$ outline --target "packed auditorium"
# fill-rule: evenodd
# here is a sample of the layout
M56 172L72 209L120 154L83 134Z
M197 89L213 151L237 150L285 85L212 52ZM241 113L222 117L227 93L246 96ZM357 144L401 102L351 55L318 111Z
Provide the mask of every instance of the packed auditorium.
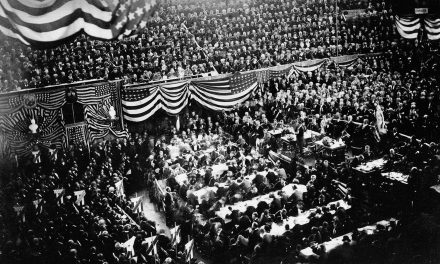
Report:
M0 0L0 264L259 264L433 264L440 260L440 0L395 0Z

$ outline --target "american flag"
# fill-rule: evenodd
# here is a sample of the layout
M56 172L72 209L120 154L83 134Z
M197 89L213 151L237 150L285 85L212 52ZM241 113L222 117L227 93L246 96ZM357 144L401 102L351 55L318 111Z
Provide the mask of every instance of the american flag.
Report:
M418 37L421 25L421 19L413 16L407 17L401 17L396 15L395 18L396 28L398 32L403 38L410 39L415 39Z
M103 85L99 85L95 87L95 92L96 96L100 97L108 95L110 95L110 85L104 84Z
M87 144L86 137L85 124L80 124L82 125L78 125L66 127L67 135L69 144Z
M440 18L428 17L426 17L424 23L427 34L428 39L431 40L439 40L440 38Z
M147 87L126 88L123 93L122 99L122 103L124 119L133 122L140 122L147 119L160 109L162 109L168 113L174 115L180 113L182 109L186 106L191 95L189 89L189 85L187 81L182 82L177 82L151 88Z
M40 94L36 94L36 97L37 101L42 102L46 102L44 103L50 102L51 97L49 93L38 93Z
M240 93L244 91L249 87L256 81L256 77L254 73L242 74L238 72L231 76L229 82L230 82L231 92L234 94Z
M29 155L32 148L35 144L42 145L48 148L51 144L55 144L59 148L62 144L64 133L64 126L61 117L60 109L53 110L47 109L37 106L37 107L30 109L23 107L7 115L0 115L0 129L5 135L9 149L21 156ZM34 118L39 127L38 128L38 135L35 137L29 135L29 126L31 118Z
M22 105L23 100L21 96L17 96L13 97L10 97L9 100L9 104L10 108L14 108L18 106Z
M269 80L269 74L268 70L259 70L261 71L257 71L256 74L258 83L261 85L265 83Z
M106 99L110 98L112 95L110 84L107 82L103 83L102 83L95 85L85 87L77 88L77 92L78 102L82 104L88 105L89 104L97 104L101 103Z
M128 137L128 135L126 131L122 129L122 126L117 126L115 123L119 121L109 122L109 114L110 106L114 106L117 112L117 116L120 122L121 118L120 118L122 113L118 111L119 107L116 107L115 102L112 102L109 97L101 103L97 104L89 104L84 107L84 112L85 120L87 120L87 126L85 130L85 137L88 142L92 142L97 139L100 139L111 133L119 138Z
M143 87L145 88L132 89L128 90L124 90L123 96L123 100L130 101L138 101L150 95L150 87ZM156 87L152 89L155 90L158 88Z
M202 105L210 109L217 111L232 109L235 105L239 104L247 100L258 84L255 72L245 74L237 73L229 77L205 81L193 81L190 86L192 98Z
M146 26L146 19L150 14L156 5L156 0L101 0L89 1L81 0L31 1L2 0L0 3L0 31L7 36L20 39L23 43L41 47L55 46L65 39L76 35L83 32L93 37L106 40L114 39L122 35L128 35L138 28Z
M53 110L58 109L64 104L66 100L66 95L64 90L59 89L50 92L46 92L38 93L36 95L37 104L47 109L51 109Z
M271 79L277 78L281 78L287 76L290 71L291 66L288 67L284 69L278 70L269 70L269 75Z

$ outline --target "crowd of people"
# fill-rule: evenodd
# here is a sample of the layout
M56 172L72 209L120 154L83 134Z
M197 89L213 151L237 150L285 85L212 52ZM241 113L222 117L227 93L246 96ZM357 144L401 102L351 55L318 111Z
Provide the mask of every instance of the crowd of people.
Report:
M85 145L74 145L66 149L40 149L41 156L12 162L1 180L0 263L48 263L63 262L75 264L176 263L202 263L195 258L189 261L185 244L193 239L200 258L216 263L417 263L440 259L439 214L419 214L433 211L429 188L440 184L440 147L438 137L440 130L440 104L438 43L418 40L403 40L396 34L391 6L385 1L317 0L278 1L237 1L168 0L159 4L153 16L137 35L114 41L93 40L82 34L73 41L51 49L36 50L9 39L0 43L0 92L97 79L124 79L126 84L186 77L215 71L219 74L251 70L312 59L349 54L377 54L362 57L352 66L343 68L331 63L311 72L294 72L259 84L248 100L227 112L211 112L192 102L180 115L179 124L155 135L129 126L130 137ZM175 242L129 197L145 188L158 211L163 211L168 228L180 228L180 242ZM355 167L380 158L386 160L382 170L409 175L405 184L386 182L377 169L368 177L360 175ZM326 148L336 141L345 147L342 157L316 147L319 140ZM363 17L346 18L342 10L365 8ZM328 251L325 243L343 236L342 245ZM394 217L386 227L378 223L374 231L358 229ZM157 252L153 252L149 238L157 236ZM295 140L285 140L280 137L293 132ZM311 248L311 256L303 253ZM134 244L126 244L134 237Z
M312 244L325 242L320 236L333 232L327 239L349 232L363 222L359 219L373 219L387 216L387 212L381 211L371 217L373 209L346 213L344 208L332 208L338 215L336 223L329 214L327 204L341 198L348 198L350 194L338 192L338 183L342 182L359 189L362 184L355 176L352 168L362 163L384 156L387 161L385 169L401 171L409 175L409 188L402 206L407 207L411 202L418 206L428 188L439 183L438 141L435 135L438 130L438 92L437 79L427 71L438 71L436 59L424 62L422 69L418 73L412 70L412 62L406 56L418 50L412 49L406 54L384 56L380 59L388 67L378 67L377 59L367 59L351 69L321 69L309 74L294 74L288 78L273 79L256 91L251 99L227 113L202 116L193 111L183 116L181 134L172 128L167 145L162 142L154 156L162 157L160 161L152 163L151 171L165 167L167 172L155 174L158 179L165 179L170 188L166 191L171 198L164 207L171 226L175 223L189 224L194 215L201 215L207 222L197 220L196 231L200 248L209 256L215 255L215 259L232 259L250 255L256 263L278 256L290 247L296 248L294 259L301 262L300 250ZM330 163L318 156L314 166L297 166L298 159L293 157L290 163L273 162L270 158L269 151L278 152L283 148L280 141L269 132L287 126L294 127L300 137L301 126L333 138L341 138L349 147L354 158L341 164ZM295 239L284 245L286 237L276 238L271 234L270 223L277 222L311 208L318 208L317 219L310 215L312 225L296 225ZM216 214L222 207L248 200L269 193L273 202L260 201L256 207L250 206L243 212L234 210L232 206L224 219ZM176 146L184 147L182 156L171 159L166 150ZM226 161L227 169L221 175L213 175L213 166ZM304 194L294 189L294 193L287 194L284 187L293 188L289 184L306 186L307 190ZM176 176L186 172L189 179L179 183ZM179 197L184 201L182 212L175 210ZM206 189L210 190L199 198L193 194ZM380 239L391 239L395 234L394 230L390 236L380 236ZM302 144L298 144L297 152L301 153ZM252 180L247 179L247 175L256 175ZM287 226L286 232L290 235L291 227ZM323 259L329 257L321 251Z
M156 223L149 220L147 216L135 209L140 206L125 196L124 186L119 190L116 182L125 181L127 190L141 178L139 165L135 161L136 149L125 141L101 143L91 149L90 154L86 146L71 146L68 150L50 151L41 151L39 158L14 169L8 177L9 183L2 187L2 230L5 231L2 238L1 263L54 263L58 262L69 263L133 263L132 259L134 255L144 259L144 263L153 263L157 260L147 252L151 244L145 243L143 239L157 235L158 239L157 246L160 250L160 256L166 259L165 253L172 254L170 238L165 235L164 230L158 229ZM132 237L136 237L132 252L122 245ZM175 251L176 260L185 258ZM78 198L77 192L85 192Z
M66 261L70 263L148 263L152 261L184 263L186 258L182 246L192 236L201 255L223 261L247 261L261 263L285 257L293 261L337 261L348 256L325 251L322 243L395 213L402 213L401 209L386 212L382 207L364 209L353 197L365 183L358 179L351 168L384 155L392 169L409 174L408 190L403 202L405 207L421 208L428 188L439 183L438 144L438 102L437 57L417 62L410 60L419 49L401 49L378 58L366 58L355 66L346 69L325 67L308 74L298 73L270 80L255 91L250 99L229 112L200 112L200 106L192 105L182 116L178 130L174 127L163 133L151 144L148 132L132 133L129 139L97 144L88 151L83 145L64 150L43 152L42 156L29 164L14 168L2 195L7 214L2 223L8 232L3 243L2 258L7 263ZM183 239L177 248L172 245L169 238L145 215L134 212L135 204L122 194L116 183L123 181L129 194L141 186L148 186L151 198L165 214L168 227L180 226ZM305 145L304 133L309 130L316 131L315 141L323 137L339 139L345 142L353 157L341 163L316 153L312 162L303 156ZM289 162L276 158L286 146L272 131L293 128L298 139ZM367 243L372 239L366 232L345 240L350 260L363 258L356 248L375 250ZM385 232L380 226L381 251L388 260L395 251L387 242L395 239L403 228L399 226ZM148 255L149 245L141 242L152 235L160 237L158 258ZM274 224L282 224L290 218L305 215L306 223L285 224L283 234L273 233ZM265 199L243 211L235 208L234 204L265 196ZM120 244L136 236L133 255ZM300 250L312 246L315 256L306 260ZM227 163L226 170L213 174L213 165ZM165 182L163 195L157 195L157 182ZM78 202L76 192L85 190L84 203ZM23 206L25 219L10 205ZM187 172L187 179L177 183L176 176ZM199 197L194 193L207 188L212 190ZM65 189L60 197L54 191ZM225 215L217 213L227 208ZM416 62L422 66L415 71ZM356 240L360 243L350 247Z
M137 83L190 76L211 72L226 73L249 70L306 60L340 55L387 51L391 47L399 40L394 29L394 22L389 4L378 0L356 2L346 1L338 1L337 6L334 0L294 1L186 1L161 1L152 19L136 35L113 41L101 41L92 39L83 34L68 43L49 49L33 49L10 39L0 43L0 92L97 79L123 79L128 83ZM361 8L366 10L363 19L349 20L342 19L342 10Z

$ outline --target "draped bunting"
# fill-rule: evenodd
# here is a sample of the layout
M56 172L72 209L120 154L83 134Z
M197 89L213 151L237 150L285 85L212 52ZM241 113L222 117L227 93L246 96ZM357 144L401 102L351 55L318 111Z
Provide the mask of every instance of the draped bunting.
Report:
M124 119L133 122L141 122L149 118L161 108L169 114L174 115L179 114L188 103L189 99L193 99L206 108L217 111L232 109L235 105L243 102L248 99L251 93L258 85L255 73L249 73L247 74L239 74L213 80L185 82L180 82L161 85L150 88L141 87L139 88L129 88L124 91L122 100Z
M7 115L0 115L0 128L3 135L7 140L10 150L10 155L15 153L20 156L30 155L30 152L35 145L48 148L51 144L55 144L58 147L62 147L64 143L64 124L61 118L61 110L59 109L53 110L45 109L41 107L29 108L22 107L21 109ZM29 128L32 118L34 118L39 127L36 134L31 134Z
M268 70L270 78L270 79L279 78L286 76L289 72L291 68L291 65L287 65L286 67L282 67L281 69L274 70L270 69Z
M347 68L354 65L357 61L359 59L359 55L355 54L357 55L348 55L336 57L331 57L330 59L338 66L343 68Z
M110 133L118 137L126 137L127 133L122 130L122 111L120 105L120 97L118 93L120 82L106 82L95 85L84 86L74 89L79 103L83 104L85 116L87 123L82 133L78 134L76 130L76 126L67 128L65 126L62 113L62 108L66 102L66 88L62 87L41 89L34 91L22 91L0 96L0 144L2 144L0 151L1 156L10 156L16 154L20 156L30 155L30 152L34 146L48 148L53 144L58 147L66 146L70 139L77 137L77 135L83 135L78 140L87 142L104 137ZM108 113L110 105L114 106L119 119L112 122L108 121ZM35 119L38 129L36 134L32 134L28 127L31 123L31 119Z
M411 39L415 39L418 37L418 33L421 26L421 18L413 17L407 17L403 18L398 16L395 17L396 23L396 28L400 35L404 38ZM423 18L423 24L426 30L427 34L427 38L430 40L440 40L440 19L433 16L428 16Z
M31 108L36 107L49 110L54 110L58 109L64 105L65 101L65 90L46 90L41 92L29 93L19 93L15 95L9 96L5 96L0 98L0 114L8 114L13 113L19 110L24 107Z
M132 31L146 26L146 21L156 4L156 0L137 1L113 0L102 0L98 1L90 0L80 0L76 1L66 0L44 0L40 1L28 0L2 0L0 3L0 32L3 32L7 36L20 39L24 43L47 48L48 45L54 46L60 43L67 38L71 38L81 32L83 32L95 38L110 40L122 35L129 35Z
M402 37L408 39L415 39L418 37L418 33L420 28L421 27L420 18L412 17L406 17L404 18L399 16L395 16L397 30Z
M314 71L321 67L326 61L327 63L327 59L315 59L317 60L312 60L301 62L294 63L293 66L295 69L296 70L302 72L307 72Z
M128 137L128 133L125 131L117 131L112 127L113 123L118 121L113 121L113 122L109 120L109 112L111 104L110 98L99 104L95 104L85 105L84 110L85 120L87 120L88 130L86 135L87 141L93 142L95 140L103 138L110 133L114 135L119 138L122 137Z
M157 86L149 89L149 95L145 97L148 93L144 88L134 88L125 90L123 94L122 101L124 117L126 120L134 122L140 122L146 120L160 109L164 110L168 113L173 115L179 113L187 104L190 97L189 86L187 82L183 82L168 84L161 86Z
M149 118L160 109L165 110L168 114L175 115L179 113L187 104L190 98L207 108L216 111L227 111L248 99L254 90L259 85L264 85L271 78L290 76L294 71L301 72L308 72L315 71L329 61L329 59L317 59L274 67L267 69L258 70L246 73L240 73L210 80L177 82L177 83L166 84L150 87L146 85L134 88L126 88L123 93L122 103L124 119L133 122L141 122ZM331 58L339 67L348 67L354 65L357 61L360 55L350 55Z
M440 18L427 17L424 22L425 22L425 27L427 32L427 36L429 40L439 40L440 38Z
M216 111L227 111L232 109L235 105L240 104L248 99L250 95L257 86L257 78L254 72L250 73L244 74L235 74L230 77L206 81L192 81L190 87L192 98L200 104L209 109Z

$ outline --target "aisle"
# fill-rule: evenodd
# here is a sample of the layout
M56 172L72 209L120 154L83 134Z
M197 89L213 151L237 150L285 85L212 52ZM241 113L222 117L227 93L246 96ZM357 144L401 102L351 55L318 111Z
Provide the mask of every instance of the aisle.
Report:
M157 211L155 206L150 200L148 193L146 189L142 191L137 193L137 197L143 195L144 197L142 202L144 210L144 214L147 219L155 222L157 231L161 229L163 229L168 237L170 237L170 230L166 225L166 221L165 217L163 213ZM195 249L194 253L194 257L206 264L211 264L212 262L203 258Z
M170 236L170 231L168 227L167 228L165 219L164 215L161 212L157 211L157 209L154 204L150 201L149 195L147 190L144 190L136 194L139 196L143 195L144 197L142 202L144 210L144 214L147 219L155 222L157 231L161 229L165 230L165 235Z

